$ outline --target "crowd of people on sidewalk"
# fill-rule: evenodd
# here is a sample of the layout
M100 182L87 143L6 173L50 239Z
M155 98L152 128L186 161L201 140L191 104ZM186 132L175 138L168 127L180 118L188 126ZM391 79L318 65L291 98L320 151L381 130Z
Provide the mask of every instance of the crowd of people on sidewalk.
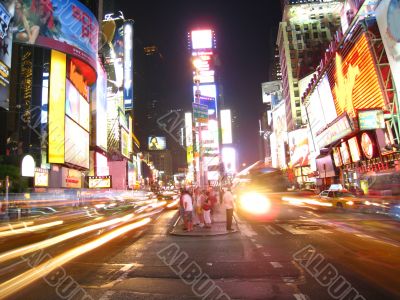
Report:
M193 231L194 226L197 226L201 228L212 228L213 216L217 208L219 201L219 194L213 188L209 187L208 189L202 189L198 188L190 189L181 189L180 204L180 214L183 221L183 229L188 232ZM234 205L234 198L229 188L223 193L222 202L225 206L227 219L226 220L228 232L232 230L232 221Z

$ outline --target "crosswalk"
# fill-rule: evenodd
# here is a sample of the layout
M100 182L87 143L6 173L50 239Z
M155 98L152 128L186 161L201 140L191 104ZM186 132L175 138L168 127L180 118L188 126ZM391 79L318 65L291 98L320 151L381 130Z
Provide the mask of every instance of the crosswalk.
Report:
M333 233L333 231L318 227L319 226L300 226L296 224L270 224L266 225L261 225L261 226L268 234L273 235L297 235L320 234L329 234Z

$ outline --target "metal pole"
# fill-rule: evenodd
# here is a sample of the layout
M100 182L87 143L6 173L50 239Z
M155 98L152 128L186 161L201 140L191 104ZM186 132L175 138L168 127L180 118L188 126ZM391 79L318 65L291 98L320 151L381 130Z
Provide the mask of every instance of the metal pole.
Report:
M204 186L203 173L203 169L202 140L202 131L201 127L202 125L199 121L198 125L199 139L199 184L202 189ZM200 105L200 98L201 94L200 89L199 70L195 65L195 75L196 91L195 95L196 103Z
M9 176L6 176L6 183L5 181L6 187L5 202L6 209L8 209L9 192Z

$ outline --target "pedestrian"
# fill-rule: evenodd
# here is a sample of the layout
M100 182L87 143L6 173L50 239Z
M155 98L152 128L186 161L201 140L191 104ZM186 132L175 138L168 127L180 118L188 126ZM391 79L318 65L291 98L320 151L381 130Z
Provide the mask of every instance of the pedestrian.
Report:
M202 206L203 213L205 225L206 228L211 228L211 203L209 198L206 198Z
M202 219L200 215L202 213L201 210L201 205L199 202L200 191L199 188L195 188L194 190L193 197L193 222L194 226L200 226L201 222L201 218Z
M210 189L208 199L209 197L211 208L210 212L211 216L211 221L213 218L213 216L216 210L216 205L217 207L218 201L217 196L214 190L212 189Z
M191 196L187 190L185 190L183 194L183 202L185 213L185 217L186 221L187 229L188 232L193 231L193 224L192 220L193 210L193 201Z
M232 231L232 223L234 204L234 199L230 189L228 187L223 196L223 202L225 206L226 210L226 220L227 228L226 226L227 231Z

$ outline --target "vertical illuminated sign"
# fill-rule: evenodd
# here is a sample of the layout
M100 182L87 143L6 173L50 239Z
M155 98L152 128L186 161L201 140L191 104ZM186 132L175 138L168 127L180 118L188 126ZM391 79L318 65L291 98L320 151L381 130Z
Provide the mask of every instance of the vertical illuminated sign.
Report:
M232 134L231 115L231 110L227 109L223 110L221 110L221 122L222 140L222 144L230 144L233 142L232 139Z
M132 22L128 21L124 23L124 37L123 35L124 41L124 74L123 87L124 85L123 93L125 109L133 109L133 78L132 80L133 74L133 26Z
M190 113L185 113L185 120L186 142L187 156L187 160L188 164L191 164L193 161L193 134L192 129L193 131L193 125L192 114Z
M48 125L49 135L48 134L49 142L48 149L49 155L48 159L50 163L59 163L61 164L65 162L65 149L65 133L64 135L65 127L65 98L66 76L66 55L58 51L52 50L51 53L50 78L49 105Z

